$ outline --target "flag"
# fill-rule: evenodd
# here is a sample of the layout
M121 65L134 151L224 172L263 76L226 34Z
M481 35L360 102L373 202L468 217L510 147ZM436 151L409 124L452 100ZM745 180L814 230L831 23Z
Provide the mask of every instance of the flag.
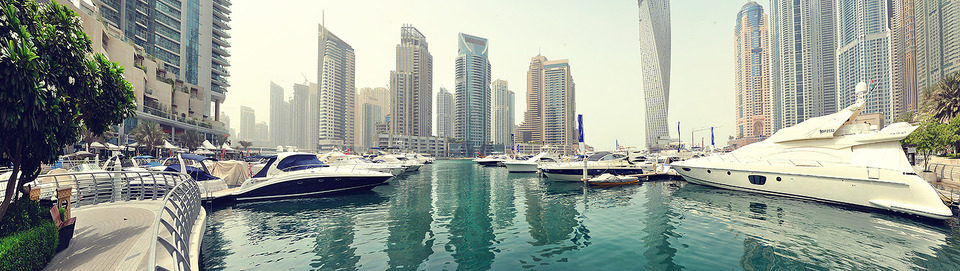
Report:
M715 145L714 131L714 127L711 127L711 145Z
M681 150L682 146L682 140L680 139L680 135L682 135L680 127L680 122L678 122L678 153Z
M578 114L577 121L578 119L578 136L579 148L581 153L585 153L584 134L583 121L582 114Z
M620 149L619 148L618 140L615 140L615 143L616 149Z

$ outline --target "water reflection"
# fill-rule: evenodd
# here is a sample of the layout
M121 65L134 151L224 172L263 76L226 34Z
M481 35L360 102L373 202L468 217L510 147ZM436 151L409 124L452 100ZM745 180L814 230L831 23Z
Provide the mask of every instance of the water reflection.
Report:
M671 246L671 241L679 237L674 231L677 229L678 219L678 214L668 205L670 196L675 190L671 182L656 182L652 183L648 183L645 194L646 198L644 205L645 212L644 227L642 231L646 234L643 238L643 243L647 246L643 254L647 261L648 268L652 270L682 270L684 266L677 264L674 259L678 250L673 246Z
M583 197L583 189L582 184L574 183L546 182L531 182L524 185L524 201L526 208L525 217L529 228L528 233L533 240L529 242L535 249L529 260L520 260L521 267L530 268L553 261L560 262L566 262L570 259L563 254L583 248L589 245L589 234L581 220L580 214L576 207L577 201Z
M926 223L902 216L845 209L833 205L732 191L688 184L674 195L683 199L676 202L683 208L714 219L715 223L744 238L744 253L741 258L741 267L747 269L771 264L776 267L808 269L816 267L831 269L893 269L902 270L926 266L925 259L941 253L955 257L959 253L956 247L948 246L952 241L947 228ZM960 270L960 261L944 261L938 258L937 263L946 270Z
M394 270L414 270L425 261L433 252L434 234L431 229L432 217L432 178L424 178L425 173L420 175L410 176L393 181L391 185L395 187L390 201L388 226L389 234L387 241L387 254L389 267Z
M452 192L457 204L453 212L452 219L448 225L450 236L450 241L446 248L448 252L452 252L452 256L458 265L456 270L484 270L489 269L495 256L492 247L495 237L492 228L490 212L490 176L488 170L477 170L466 176L459 176L451 182L457 183L457 189Z

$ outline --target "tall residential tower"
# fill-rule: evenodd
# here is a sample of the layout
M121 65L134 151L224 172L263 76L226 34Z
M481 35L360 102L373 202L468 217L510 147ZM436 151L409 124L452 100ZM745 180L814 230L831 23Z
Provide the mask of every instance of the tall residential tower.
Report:
M772 134L771 119L771 97L769 59L769 41L767 29L767 17L760 5L751 1L743 6L737 16L737 21L735 31L735 79L736 129L737 137L744 138L753 138L768 137Z
M318 127L318 135L318 149L323 150L330 150L334 149L345 150L351 148L354 142L355 86L355 54L353 48L328 30L321 24L319 30L318 77L318 95L319 105L316 119L310 121L317 121Z
M922 91L928 87L935 85L945 75L960 71L960 1L934 0L915 0L916 26L916 59L917 65L916 76L918 89Z
M667 118L669 102L671 43L670 10L669 0L638 0L639 10L640 47L641 51L641 64L646 112L646 143L649 148L659 148L658 141L669 137Z
M511 135L514 134L514 105L515 93L509 89L507 81L498 79L492 82L492 113L491 136L493 143L504 145L505 149L509 149L508 145L512 144Z
M856 103L855 87L858 82L866 82L873 87L866 95L865 100L866 104L862 114L873 113L881 113L884 118L884 123L891 123L894 108L891 81L890 31L888 27L888 0L837 0L837 19L838 35L837 64L838 70L837 90L838 108L844 108Z
M450 138L455 137L453 126L455 117L454 116L454 96L445 88L441 87L437 95L437 136L443 138Z
M428 44L423 34L413 26L405 25L401 29L401 39L396 48L396 70L390 72L390 95L391 135L432 136L432 57L428 50Z
M490 153L486 146L490 138L490 122L491 96L490 98L491 67L488 57L488 48L487 39L461 33L458 36L458 55L455 62L455 81L456 85L455 100L455 137L464 141L464 154L470 156Z

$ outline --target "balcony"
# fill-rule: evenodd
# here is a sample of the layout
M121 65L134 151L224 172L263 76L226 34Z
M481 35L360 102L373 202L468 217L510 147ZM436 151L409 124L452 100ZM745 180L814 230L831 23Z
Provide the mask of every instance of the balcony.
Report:
M215 18L219 18L225 21L229 21L231 20L229 16L222 12L216 9L213 9L213 13Z
M230 56L230 55L229 51L222 47L218 45L214 44L213 48L213 52L219 54L223 56Z
M212 19L214 26L216 26L226 30L230 30L231 28L228 23L218 18L214 17Z
M221 37L217 36L214 36L213 41L215 43L221 46L226 47L231 47L231 44L227 41Z
M231 4L229 2L225 3L222 3L225 1L214 0L213 3L214 10L218 10L228 14L231 12L229 8L227 7Z
M225 77L230 75L228 71L222 66L217 65L213 65L212 70L214 73Z
M231 37L227 32L222 29L218 27L213 27L212 29L214 34L216 34L224 38L229 38Z
M215 55L212 56L212 62L215 64L220 65L225 67L229 67L230 66L230 62L223 57L215 54Z

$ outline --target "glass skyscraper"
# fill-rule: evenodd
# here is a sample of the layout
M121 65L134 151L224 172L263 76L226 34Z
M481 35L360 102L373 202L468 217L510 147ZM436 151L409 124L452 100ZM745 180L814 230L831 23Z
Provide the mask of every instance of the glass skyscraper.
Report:
M890 123L893 116L893 94L891 85L890 44L890 31L888 27L889 18L888 13L888 1L882 0L837 0L837 39L838 43L837 56L838 71L837 90L838 108L844 108L856 103L855 86L858 82L865 82L874 87L865 97L865 107L861 114L876 113L883 113L884 123Z
M669 138L667 119L669 99L671 47L670 6L669 0L638 0L640 20L639 24L640 34L641 64L646 112L646 145L652 149L659 148L658 143L661 139Z
M461 33L458 36L458 53L455 66L455 120L454 129L456 138L464 141L464 154L470 156L490 153L487 148L490 137L491 119L490 115L491 109L491 67L488 57L488 48L487 39Z

